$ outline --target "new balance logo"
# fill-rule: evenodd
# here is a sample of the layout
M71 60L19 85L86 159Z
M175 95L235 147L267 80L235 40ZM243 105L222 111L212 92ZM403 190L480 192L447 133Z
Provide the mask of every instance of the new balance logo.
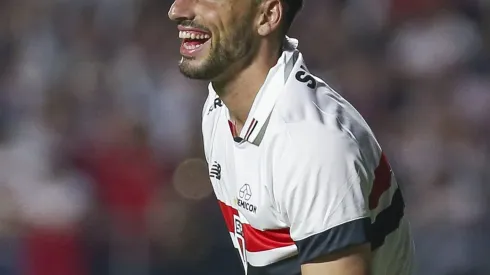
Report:
M210 177L215 178L219 180L221 179L221 165L215 161L211 168L210 175Z

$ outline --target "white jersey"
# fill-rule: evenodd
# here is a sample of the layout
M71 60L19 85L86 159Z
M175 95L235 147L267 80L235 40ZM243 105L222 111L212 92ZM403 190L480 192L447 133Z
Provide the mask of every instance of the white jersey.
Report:
M321 256L355 245L370 243L374 255L371 275L408 275L412 273L413 248L408 223L404 215L404 201L389 164L368 125L353 107L318 78L309 73L300 54L294 44L292 49L286 49L276 65L270 72L263 86L256 97L250 113L241 133L236 133L234 126L229 120L229 111L209 84L209 95L203 110L203 134L206 158L209 165L211 181L225 219L232 241L242 260L247 275L300 275L300 265Z

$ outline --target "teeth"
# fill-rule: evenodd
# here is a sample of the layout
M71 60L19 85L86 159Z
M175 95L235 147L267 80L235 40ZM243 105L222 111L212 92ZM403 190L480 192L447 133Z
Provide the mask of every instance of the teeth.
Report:
M194 45L185 43L184 46L187 50L194 50L199 48L202 47L202 44L200 44Z
M198 34L185 31L180 31L179 34L179 38L182 39L193 39L193 40L197 39L199 40L210 39L211 36L208 34Z

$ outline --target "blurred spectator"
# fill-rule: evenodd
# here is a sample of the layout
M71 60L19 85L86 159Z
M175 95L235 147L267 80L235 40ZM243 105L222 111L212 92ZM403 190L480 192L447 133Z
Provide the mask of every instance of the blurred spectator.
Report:
M95 187L100 206L98 210L105 214L104 218L108 226L107 244L113 258L109 259L111 268L116 268L112 274L147 274L149 266L149 241L146 235L148 231L148 212L158 187L164 178L149 146L148 139L145 129L129 120L119 117L109 117L102 125L102 134L89 150L83 152L87 161L88 168L96 183Z
M403 74L409 77L421 78L436 77L454 67L459 66L470 60L479 51L481 40L475 24L460 14L448 11L444 11L423 18L419 18L415 21L409 21L400 28L393 43L393 60Z

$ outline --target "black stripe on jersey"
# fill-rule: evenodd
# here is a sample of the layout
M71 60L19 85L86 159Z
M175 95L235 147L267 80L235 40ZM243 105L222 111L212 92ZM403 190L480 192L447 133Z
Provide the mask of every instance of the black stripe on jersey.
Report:
M405 203L400 189L398 188L395 192L392 198L391 205L379 213L371 227L371 249L374 250L382 246L387 236L388 235L396 230L399 226L404 214Z
M372 225L370 218L365 218L352 221L333 228L300 241L295 242L298 249L299 255L294 256L266 266L260 267L255 267L248 264L248 275L301 275L301 264L309 262L321 256L329 254L350 246L364 244L370 242L372 251L382 246L387 236L398 228L404 215L404 209L405 205L401 191L397 189L394 194L390 206L378 214L374 223Z
M310 237L296 242L298 249L301 263L305 263L315 259L321 256L326 255L350 246L363 244L369 242L373 251L382 246L387 236L398 228L403 217L405 205L401 191L397 189L392 198L391 205L379 213L374 221L371 225L370 218L366 218L353 221L346 223Z
M260 267L256 267L248 264L247 271L247 275L301 275L301 264L299 263L299 259L297 255L294 256L269 265Z
M348 222L325 231L302 240L295 242L299 253L299 259L301 264L307 263L321 256L335 252L347 247L369 243L369 232L371 225L371 221L369 217Z
M249 128L249 132L246 134L245 139L246 140L248 140L254 131L258 123L258 121L254 119L253 123L250 127L252 128Z

